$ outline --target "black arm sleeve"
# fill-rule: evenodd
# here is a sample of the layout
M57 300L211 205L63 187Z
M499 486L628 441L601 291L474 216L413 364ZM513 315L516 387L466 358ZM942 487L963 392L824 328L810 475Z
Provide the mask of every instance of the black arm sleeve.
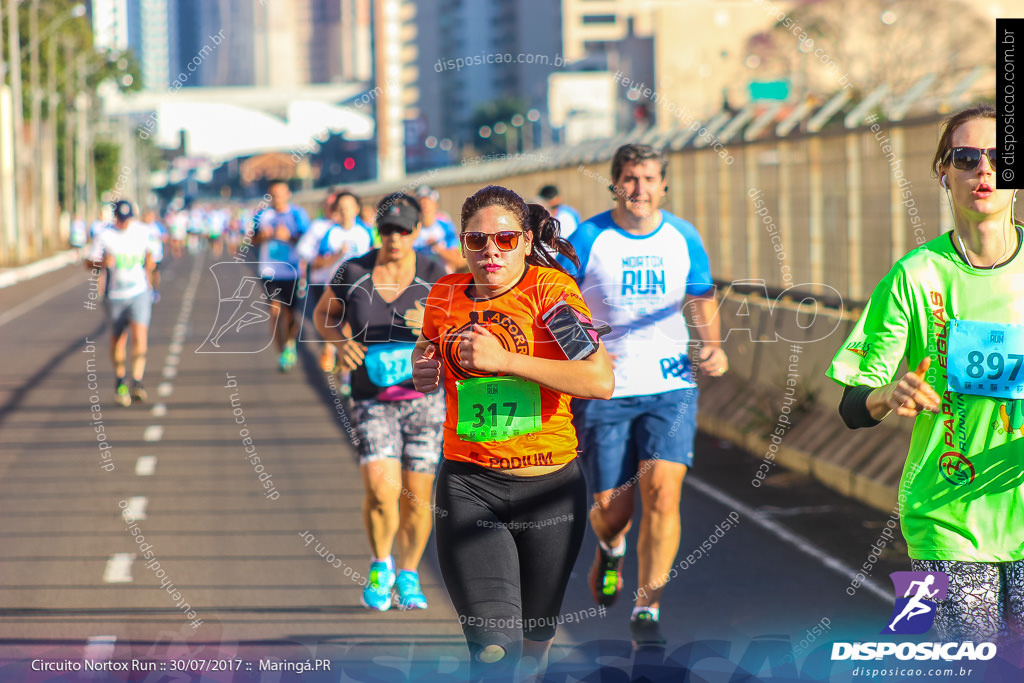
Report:
M867 399L873 388L865 385L846 386L839 407L839 412L846 426L851 429L866 427L874 427L881 422L872 417L866 405Z

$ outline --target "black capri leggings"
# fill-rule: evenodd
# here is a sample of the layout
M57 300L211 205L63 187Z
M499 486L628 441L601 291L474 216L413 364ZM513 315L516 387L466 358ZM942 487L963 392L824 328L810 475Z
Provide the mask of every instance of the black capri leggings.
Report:
M435 525L439 562L443 580L463 627L473 663L479 650L493 643L502 646L515 662L521 653L522 638L541 642L552 638L568 580L580 548L587 524L587 488L578 457L556 472L535 477L522 477L461 462L444 460L437 475Z

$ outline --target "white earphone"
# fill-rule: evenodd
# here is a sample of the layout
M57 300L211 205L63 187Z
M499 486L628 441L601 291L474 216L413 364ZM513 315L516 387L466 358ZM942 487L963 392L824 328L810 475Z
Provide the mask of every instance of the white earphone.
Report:
M946 175L942 175L940 180L940 184L943 188L944 189L948 191L948 187L946 179Z

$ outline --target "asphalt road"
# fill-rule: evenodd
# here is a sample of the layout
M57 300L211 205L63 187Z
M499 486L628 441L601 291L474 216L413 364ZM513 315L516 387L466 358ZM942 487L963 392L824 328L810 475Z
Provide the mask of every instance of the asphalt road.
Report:
M225 326L246 266L229 262L211 270L212 256L205 254L164 264L161 302L154 306L146 380L150 401L124 409L114 405L108 334L101 309L91 310L89 274L80 267L70 267L0 290L0 549L0 680L241 680L245 681L458 680L465 672L465 647L457 619L441 583L432 541L421 569L429 610L377 613L360 607L360 577L368 568L368 547L360 519L362 484L346 434L347 416L319 370L313 345L300 344L300 364L289 374L278 373L266 323ZM627 561L624 599L598 615L585 583L596 540L589 531L567 594L550 669L549 680L864 680L849 672L855 662L829 662L829 642L876 639L893 609L889 571L910 569L898 532L879 555L872 550L890 518L796 475L777 471L759 489L751 485L759 461L725 444L701 436L695 468L683 487L681 553L662 605L662 628L670 643L664 652L633 653L629 641L630 596L636 587L635 552ZM135 659L128 672L38 671L43 666L117 666ZM322 668L304 673L265 670L278 660ZM868 561L869 585L851 585L855 571ZM260 455L261 470L246 455L246 435ZM730 515L739 520L729 531L715 531ZM949 680L1001 680L990 673ZM219 349L207 338L220 330ZM120 512L131 509L134 528Z

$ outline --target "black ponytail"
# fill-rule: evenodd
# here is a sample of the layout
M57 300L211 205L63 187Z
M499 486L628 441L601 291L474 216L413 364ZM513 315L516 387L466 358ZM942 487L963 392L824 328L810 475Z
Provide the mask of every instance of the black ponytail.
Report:
M560 225L558 220L551 215L545 207L539 204L527 204L529 215L529 228L533 234L533 251L526 258L526 262L534 265L555 268L563 272L567 272L556 259L555 254L561 255L571 262L578 272L580 263L573 247L568 241L560 236Z

